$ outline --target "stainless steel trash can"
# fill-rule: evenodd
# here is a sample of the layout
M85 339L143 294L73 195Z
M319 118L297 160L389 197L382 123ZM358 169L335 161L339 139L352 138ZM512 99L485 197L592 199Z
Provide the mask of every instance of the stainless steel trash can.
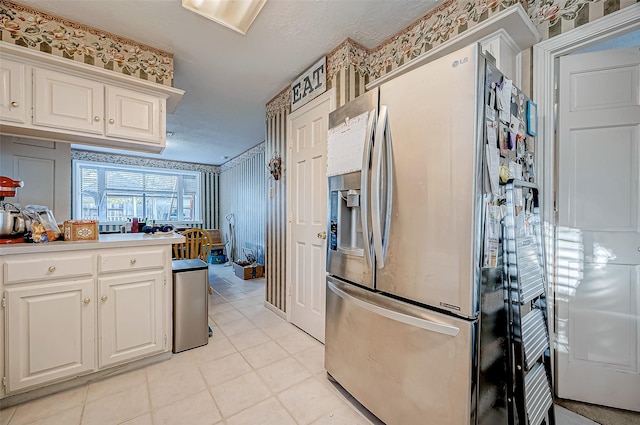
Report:
M173 352L176 353L208 344L208 264L198 259L189 259L187 260L172 260L173 284Z

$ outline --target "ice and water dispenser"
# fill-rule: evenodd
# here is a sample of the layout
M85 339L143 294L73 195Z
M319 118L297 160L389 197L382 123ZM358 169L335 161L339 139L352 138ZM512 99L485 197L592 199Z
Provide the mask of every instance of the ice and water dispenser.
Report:
M360 171L347 174L329 177L329 234L327 264L327 269L329 273L345 277L348 280L358 283L362 282L365 275L371 273L370 266L371 261L364 257L366 246L362 222L362 212L363 202L366 202L366 197L363 198L360 188Z
M363 256L363 246L362 225L360 205L360 190L350 189L332 191L331 196L330 249L344 253L359 256Z

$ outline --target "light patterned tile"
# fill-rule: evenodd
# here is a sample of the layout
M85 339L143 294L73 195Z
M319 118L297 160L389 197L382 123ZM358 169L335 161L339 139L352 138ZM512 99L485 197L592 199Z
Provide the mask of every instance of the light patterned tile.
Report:
M0 410L0 425L7 425L12 417L16 409L16 406L13 406Z
M206 384L198 368L195 366L188 370L177 374L173 374L163 379L159 379L149 382L149 391L151 399L151 403L155 409L162 407L193 395L206 389Z
M211 393L217 405L225 418L235 414L271 396L271 392L267 388L262 382L256 373L252 372L232 380L210 388Z
M302 382L297 384L282 392L276 397L287 407L294 418L301 425L307 425L320 418L324 415L332 412L345 403L334 393L316 379L312 377Z
M119 425L154 425L153 422L151 413L147 413L143 415L122 423L122 424Z
M39 419L43 419L52 414L65 411L75 407L81 406L85 403L87 392L87 384L83 386L58 393L18 405L11 421L11 425L24 425Z
M347 405L341 405L324 414L317 420L312 423L314 425L371 425L375 423L377 425L385 425L378 420L377 422L372 422L357 412Z
M196 364L194 359L190 356L180 355L184 353L177 353L169 360L158 363L148 366L144 369L147 375L148 382L151 382L160 379L164 379L169 376L175 374L183 373L186 371L193 369Z
M147 380L145 369L139 369L103 379L90 383L88 388L87 399L88 402L122 391L128 388L141 385L146 384Z
M299 363L298 361L291 357L286 358L259 369L256 371L260 376L271 391L277 393L293 385L306 379L311 376L310 372Z
M276 342L284 348L288 352L291 354L295 354L318 346L323 346L320 342L315 339L302 331L293 333L277 338Z
M253 368L259 368L275 362L289 356L287 352L274 342L271 341L245 350L244 349L241 353Z
M268 335L273 339L277 339L279 338L293 333L302 332L302 331L293 325L282 320L279 322L271 323L263 325L256 324L260 328Z
M236 308L240 310L241 309L247 307L256 307L256 306L264 308L265 297L264 294L264 285L260 290L261 293L259 295L251 297L241 300L230 303Z
M29 424L30 425L80 425L83 410L84 406L79 406L68 410L54 413L50 415L43 419L38 420Z
M209 387L220 384L252 371L252 367L247 362L242 355L236 353L229 356L214 360L200 366L200 370L206 382Z
M319 373L325 371L324 364L324 347L325 346L321 345L298 353L293 356L308 369L314 375Z
M218 323L218 326L221 330L224 335L228 337L232 335L248 331L256 328L256 326L248 319L241 315L241 319L236 320L224 323Z
M235 321L241 319L246 318L239 312L234 308L232 310L228 310L219 312L214 310L214 311L209 313L209 315L215 322L219 326L223 324Z
M218 410L209 391L203 391L185 399L164 407L158 409L153 412L153 425L211 425L217 423L222 420L222 416Z
M284 319L280 317L271 311L265 308L262 312L256 314L251 316L250 319L257 327L262 328L269 326L284 323L288 323Z
M272 339L262 331L256 328L249 331L231 335L228 338L233 345L240 351L265 343Z
M233 416L226 421L227 425L296 425L296 423L287 411L275 398L270 398Z
M222 304L218 304L214 306L209 308L208 312L210 316L215 313L219 313L236 310L235 306L229 303L224 303Z
M247 318L251 319L256 316L262 314L262 313L265 309L265 307L261 304L259 305L255 305L242 307L238 307L237 310L243 314Z
M137 417L149 412L150 407L147 384L134 387L112 395L90 402L85 405L82 421L82 425L93 425L118 424Z

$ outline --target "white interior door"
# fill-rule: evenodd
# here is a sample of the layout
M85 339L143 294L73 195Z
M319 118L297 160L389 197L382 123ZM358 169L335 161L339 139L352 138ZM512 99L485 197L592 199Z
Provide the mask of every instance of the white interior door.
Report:
M328 115L335 107L334 92L330 91L314 100L289 116L288 125L288 216L289 238L287 263L289 267L287 278L290 291L290 317L291 322L320 341L324 343L325 325L326 240L327 193L326 160L328 124Z
M560 61L559 132L558 159L558 199L557 282L557 391L559 397L632 410L640 411L640 324L638 318L640 307L640 198L638 182L640 177L640 49L636 47L565 56Z

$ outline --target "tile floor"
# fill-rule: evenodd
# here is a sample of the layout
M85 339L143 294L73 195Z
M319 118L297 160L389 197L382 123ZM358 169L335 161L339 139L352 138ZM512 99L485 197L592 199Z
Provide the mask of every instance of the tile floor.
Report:
M215 294L209 296L209 321L214 333L208 345L176 354L170 360L5 409L0 411L0 425L109 425L113 424L142 425L353 425L383 425L346 393L328 380L323 367L323 345L264 307L264 279L242 280L234 276L231 266L211 265L209 274ZM557 406L557 425L592 425L596 423Z

